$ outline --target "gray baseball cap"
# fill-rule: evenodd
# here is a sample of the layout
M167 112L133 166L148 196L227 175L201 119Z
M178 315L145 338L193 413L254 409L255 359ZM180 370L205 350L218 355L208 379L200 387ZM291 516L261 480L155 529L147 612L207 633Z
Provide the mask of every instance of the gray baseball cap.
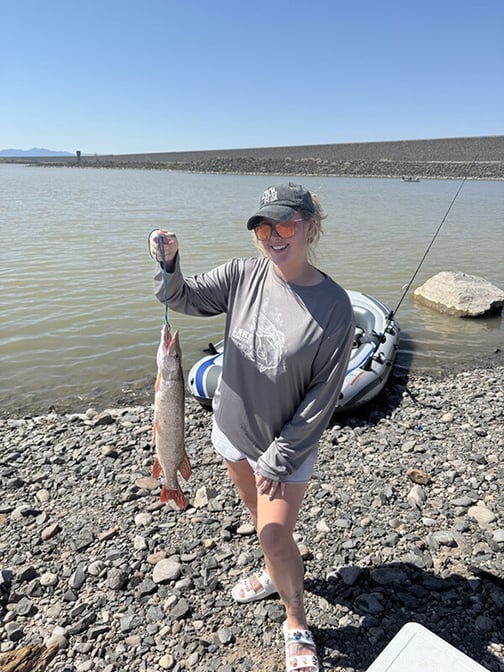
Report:
M313 214L315 211L314 203L308 190L301 185L290 182L286 184L274 185L267 188L260 197L258 210L248 219L247 228L251 231L263 217L280 222L288 220L301 210Z

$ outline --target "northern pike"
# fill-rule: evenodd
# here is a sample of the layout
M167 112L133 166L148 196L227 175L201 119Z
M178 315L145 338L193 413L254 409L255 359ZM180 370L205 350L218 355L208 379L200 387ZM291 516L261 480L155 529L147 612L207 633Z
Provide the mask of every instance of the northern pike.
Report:
M172 335L166 324L161 331L161 339L157 353L157 362L158 370L155 388L153 440L156 450L156 455L152 471L154 477L159 478L163 473L164 479L159 500L166 503L173 500L181 510L186 508L187 502L177 479L177 472L180 472L184 479L188 480L191 474L191 466L185 450L184 404L185 394L180 345L177 331Z

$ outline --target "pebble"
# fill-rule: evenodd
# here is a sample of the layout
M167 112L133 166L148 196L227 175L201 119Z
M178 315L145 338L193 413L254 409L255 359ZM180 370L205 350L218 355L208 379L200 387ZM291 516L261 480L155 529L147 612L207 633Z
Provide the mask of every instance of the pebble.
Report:
M407 500L411 507L421 509L423 505L426 500L426 494L423 488L419 484L412 487L407 496Z
M154 567L152 578L155 583L160 584L175 580L181 575L182 567L180 563L170 558L159 560L159 562Z
M67 649L69 645L69 641L65 635L61 633L56 633L52 632L54 633L47 639L45 643L47 648L56 647L59 649Z
M210 443L211 415L190 398L186 403L186 445L194 469L189 483L180 482L191 505L183 512L159 502L160 483L151 477L152 458L151 437L152 408L135 406L0 419L3 458L0 464L0 653L40 642L59 647L52 669L56 672L112 672L116 670L216 672L284 671L281 627L285 615L277 596L250 604L236 604L229 593L239 577L262 568L262 558L255 532ZM364 672L401 627L408 621L421 623L493 672L504 670L504 491L502 487L504 455L504 366L433 375L404 375L396 371L371 409L338 420L322 436L318 460L294 534L304 562L307 616L316 640L323 669L341 672Z
M167 654L163 656L162 656L159 661L159 666L164 670L170 670L174 667L175 661L172 655L168 654Z
M497 518L496 514L491 511L483 502L479 502L476 506L473 506L468 509L468 516L476 520L479 525L482 529L491 529L490 525L494 522Z
M40 585L44 587L55 586L58 582L58 575L55 573L50 572L46 572L40 576Z
M360 577L362 573L362 568L355 566L351 566L347 567L340 567L337 571L342 580L345 585L349 586L353 586L357 582Z

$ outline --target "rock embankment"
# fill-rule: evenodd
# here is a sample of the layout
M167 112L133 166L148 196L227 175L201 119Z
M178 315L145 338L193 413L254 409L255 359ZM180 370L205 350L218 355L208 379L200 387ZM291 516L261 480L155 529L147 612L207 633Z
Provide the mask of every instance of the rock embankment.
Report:
M245 672L284 669L280 630L284 612L275 597L250 605L234 604L229 591L238 577L262 566L258 541L209 441L210 414L190 400L187 405L187 446L194 472L184 487L191 504L184 513L159 503L159 484L149 477L153 457L150 442L151 408L134 407L79 414L59 414L1 419L2 455L0 459L0 649L4 654L28 645L46 644L59 647L50 669L69 672L132 670L142 671ZM318 462L295 534L305 560L307 609L324 669L345 672L363 672L406 621L420 622L492 671L504 670L504 473L504 366L498 365L441 377L393 377L369 413L338 420L324 432Z
M81 155L75 158L3 159L6 161L51 166L124 168L153 169L223 174L308 175L355 177L376 177L399 178L403 176L427 178L462 179L504 179L504 136L484 136L479 137L400 141L274 147L119 155Z
M504 179L504 162L479 161L474 164L462 162L440 161L426 161L360 160L332 161L311 157L296 159L280 159L244 157L240 158L215 157L215 158L190 161L157 162L153 161L132 164L104 158L95 161L94 167L158 169L197 173L271 175L321 176L400 178L404 175L436 179L461 179L466 178L487 180L494 179Z

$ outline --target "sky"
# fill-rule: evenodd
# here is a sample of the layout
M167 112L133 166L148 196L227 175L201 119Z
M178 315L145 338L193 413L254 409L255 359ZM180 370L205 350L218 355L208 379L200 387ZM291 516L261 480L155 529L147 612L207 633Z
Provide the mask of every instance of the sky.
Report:
M2 0L0 8L0 149L37 147L94 154L117 154L483 136L504 134L504 0L163 0Z

